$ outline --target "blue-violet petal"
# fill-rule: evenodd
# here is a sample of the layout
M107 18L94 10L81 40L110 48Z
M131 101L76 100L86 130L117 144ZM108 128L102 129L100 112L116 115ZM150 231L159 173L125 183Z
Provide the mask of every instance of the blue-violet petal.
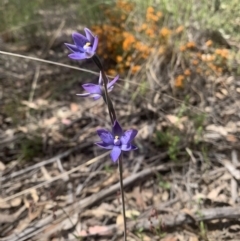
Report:
M122 136L122 132L123 132L121 127L117 120L115 120L112 130L114 136L120 136L118 137Z
M110 145L106 143L100 142L96 142L95 144L102 148L111 150L112 148L113 150L113 145Z
M73 33L72 35L75 45L79 48L83 48L88 41L89 43L89 41L86 37L81 34L77 33Z
M97 133L103 142L108 144L111 145L109 144L113 145L114 139L112 133L104 129L100 129L96 131L98 132Z
M131 142L135 137L137 135L138 131L134 129L131 129L127 131L121 136L121 140L122 144L126 144L131 143Z
M86 58L86 54L84 53L71 53L73 54L69 54L68 57L75 60L81 60Z
M82 87L88 92L92 94L97 94L101 95L102 93L100 86L95 84L89 83L87 84L83 84Z
M110 156L113 162L116 162L118 159L121 153L121 150L119 146L114 146L110 154Z

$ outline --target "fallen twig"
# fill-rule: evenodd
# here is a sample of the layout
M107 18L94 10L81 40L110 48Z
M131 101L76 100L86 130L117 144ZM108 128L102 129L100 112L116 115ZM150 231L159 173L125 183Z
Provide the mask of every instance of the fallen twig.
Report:
M21 241L28 240L35 235L39 234L44 229L46 225L53 224L57 225L61 223L66 217L66 212L70 216L77 212L80 212L85 209L95 204L103 199L119 190L119 184L117 183L110 187L106 188L101 191L86 198L68 207L64 210L58 210L55 214L55 219L51 214L47 217L40 220L34 222L28 227L20 233L15 233L5 238L0 239L0 241ZM150 175L155 173L157 171L165 171L171 169L169 168L175 165L171 164L168 165L164 164L157 167L149 168L128 177L123 180L123 186L125 187L130 185L139 180L142 180ZM54 233L55 228L49 231Z
M132 231L141 229L142 230L146 230L150 231L153 229L164 229L164 230L186 224L196 224L201 221L209 221L219 219L240 219L240 207L223 207L221 208L216 208L199 210L199 211L191 216L188 214L180 211L173 214L166 214L162 215L158 214L158 218L152 218L150 223L149 218L145 218L140 220L128 222L127 224L128 230ZM104 233L97 233L97 235L111 235L111 236L115 233L120 231L117 225L111 225L103 227L105 228ZM81 232L79 235L85 236L89 236L96 235L96 233L92 232L90 227L89 230ZM158 208L156 211L160 211Z
M47 185L68 175L77 171L81 168L85 166L87 166L101 159L106 156L109 152L107 152L103 154L90 160L89 161L70 170L60 174L52 178L51 179L34 186L17 193L2 200L5 202L6 202L12 199L23 195L29 193L32 189L36 189ZM1 200L0 203L1 205ZM55 159L54 160L55 162Z
M59 159L64 158L68 156L75 151L81 149L79 148L84 148L90 145L89 143L84 143L82 144L77 146L71 149L57 155L56 156L44 161L38 163L34 165L30 166L26 168L12 173L8 175L2 177L0 180L1 181L3 182L16 177L24 174L28 172L41 167L45 165L50 164L58 160Z
M14 223L18 218L19 220L19 216L26 210L26 206L25 205L23 206L16 212L12 214L7 214L1 213L0 216L0 224L5 223Z
M190 216L190 215L184 212L176 212L175 214L165 215L159 215L159 219L152 219L151 225L148 219L146 219L135 222L130 222L129 225L130 228L141 228L145 229L150 230L150 225L154 226L155 228L160 227L161 224L164 228L170 228L178 226L185 224L193 224L202 221L209 221L219 219L239 219L240 217L240 208L238 207L222 207L220 208L215 208L198 210L197 212Z

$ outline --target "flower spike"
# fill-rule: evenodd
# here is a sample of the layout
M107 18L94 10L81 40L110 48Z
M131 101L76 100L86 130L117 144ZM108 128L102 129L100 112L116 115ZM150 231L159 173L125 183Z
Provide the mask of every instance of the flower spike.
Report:
M137 147L131 144L131 143L135 137L137 135L138 131L134 129L131 129L125 132L123 132L121 127L117 120L116 120L113 125L112 132L110 132L104 129L101 129L97 130L97 133L101 139L101 142L94 143L97 145L102 148L112 150L110 154L110 156L113 162L117 161L122 151L128 151L135 150L138 148Z
M93 97L94 100L98 100L99 99L103 96L104 92L103 85L102 86L103 82L101 71L99 77L99 83L98 85L91 83L83 84L82 86L87 93L80 94L76 94L79 96L84 97L90 96ZM117 75L110 83L108 80L107 88L108 92L111 92L113 90L114 86L114 85L119 78L119 75Z
M84 35L77 33L73 33L72 36L74 41L74 45L66 43L65 44L66 46L72 53L68 55L70 59L79 60L91 58L94 56L98 45L98 37L93 35L93 33L87 28L84 29L86 36L86 38Z

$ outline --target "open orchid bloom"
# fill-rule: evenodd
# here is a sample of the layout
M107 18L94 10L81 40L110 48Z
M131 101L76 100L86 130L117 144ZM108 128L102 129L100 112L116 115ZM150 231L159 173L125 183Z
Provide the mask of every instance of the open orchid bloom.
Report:
M94 56L98 45L98 37L93 35L93 33L87 28L84 29L86 36L86 38L84 35L77 33L73 33L72 36L74 41L74 45L66 43L65 44L70 51L72 51L72 53L68 55L70 59L79 60L86 59L90 58Z
M90 83L84 84L82 86L87 93L80 94L76 94L79 96L84 97L90 96L93 97L94 100L98 100L99 99L103 96L104 92L103 85L103 81L101 71L99 77L99 82L98 86L97 84ZM107 88L108 92L111 92L113 90L114 86L114 85L119 78L119 75L117 75L110 83L108 80Z
M137 134L138 132L137 130L133 129L123 132L123 131L117 120L116 120L113 125L112 132L110 132L104 129L100 129L96 131L101 139L101 142L94 143L97 145L102 148L112 150L110 154L110 156L113 162L117 161L121 153L121 151L128 151L135 150L138 148L137 147L131 144L131 143Z

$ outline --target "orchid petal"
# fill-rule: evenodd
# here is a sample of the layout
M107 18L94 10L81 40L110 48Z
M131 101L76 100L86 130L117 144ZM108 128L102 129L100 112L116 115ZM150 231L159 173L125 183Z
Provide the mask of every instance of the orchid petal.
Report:
M122 144L121 146L121 150L126 151L130 151L131 149L131 144Z
M129 129L131 130L126 131L121 137L120 139L122 144L126 144L126 145L130 143L131 143L131 142L135 137L137 135L138 131L134 129Z
M103 96L96 94L95 94L92 96L94 100L97 100L101 98Z
M91 31L87 28L84 28L84 29L86 36L86 37L92 45L93 45L95 37Z
M89 83L87 84L83 84L82 87L88 92L92 94L97 94L101 95L102 93L100 86L95 84Z
M79 60L86 59L86 54L84 53L71 53L73 54L69 54L68 57L75 60Z
M92 47L92 51L95 52L96 52L96 51L98 44L98 37L95 36L94 38L94 42Z
M95 144L102 148L106 149L110 149L108 150L113 149L113 145L110 145L106 143L102 142L96 142Z
M115 120L112 130L114 136L120 136L118 137L122 136L122 132L123 132L121 127L117 120Z
M113 144L114 139L112 133L104 129L99 129L98 131L97 129L97 134L98 134L102 141L103 142L110 145L114 145Z
M77 46L75 45L70 44L66 43L65 44L65 45L70 51L75 52L79 52L79 50Z
M75 94L78 96L82 97L86 97L90 95L90 93L84 93L82 94Z
M73 33L72 35L75 45L79 48L83 48L86 43L90 41L83 35L78 33Z
M136 145L131 145L131 150L137 150L139 148L135 146Z
M113 86L119 78L119 75L118 75L109 83L108 83L107 87L108 89L112 87L113 87ZM112 89L111 88L111 90L112 90Z
M96 53L91 50L93 49L85 51L86 57L87 58L92 58L95 54Z
M135 146L130 144L125 144L127 145L123 144L121 147L121 150L125 151L129 151L139 149Z
M114 146L110 154L110 156L113 162L116 162L118 159L121 153L121 150L119 146Z

